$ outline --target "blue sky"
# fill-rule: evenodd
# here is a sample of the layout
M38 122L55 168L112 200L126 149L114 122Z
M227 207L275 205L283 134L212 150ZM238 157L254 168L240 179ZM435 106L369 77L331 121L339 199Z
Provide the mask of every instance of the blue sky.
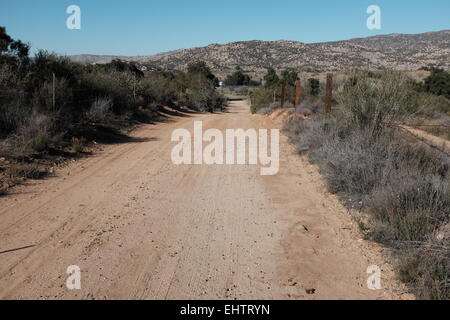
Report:
M172 50L207 45L211 43L224 43L247 40L295 40L309 43L336 40L342 40L379 34L398 33L417 33L450 29L450 0L444 0L284 0L207 0L127 0L0 0L0 26L6 26L8 33L14 38L30 42L34 48L44 49L62 54L78 54L83 53L121 55L147 55ZM366 26L367 15L366 10L369 5L380 5L382 12L382 29L370 31ZM81 9L81 30L67 30L66 25L67 14L65 9L70 5L78 5Z

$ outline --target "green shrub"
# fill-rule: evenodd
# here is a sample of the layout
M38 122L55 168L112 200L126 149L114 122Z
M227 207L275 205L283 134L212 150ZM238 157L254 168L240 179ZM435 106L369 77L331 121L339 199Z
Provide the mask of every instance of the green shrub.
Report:
M266 88L261 88L253 89L251 93L251 112L253 113L257 113L260 109L269 107L267 106L274 101L274 91L272 88L264 87Z
M238 86L249 85L251 81L251 78L243 72L241 68L237 67L235 72L230 75L228 75L224 82L226 86Z
M211 70L204 61L195 61L197 62L193 62L188 65L188 73L190 74L199 75L207 79L214 87L218 87L219 83L219 81L217 77L213 74Z
M114 113L121 115L127 113L125 112L135 110L133 91L133 83L134 79L131 74L117 71L110 72L100 71L84 74L82 80L83 86L81 89L82 93L81 97L87 102L89 106L97 99L100 97L108 97L112 100Z
M296 81L298 78L298 76L297 71L288 69L289 70L284 70L281 75L283 80L285 81L288 86L294 86Z
M189 107L195 110L202 111L212 112L217 109L222 109L225 103L225 98L220 94L216 90L213 83L212 83L207 79L198 74L187 75L188 84L190 84L180 91L180 101L184 102L185 106Z
M264 77L265 85L267 87L271 87L278 86L280 83L280 79L277 74L275 70L272 68L270 68L266 70L268 71Z
M370 130L372 136L378 135L383 127L388 127L393 125L399 121L403 121L418 110L417 95L409 86L406 76L399 72L387 72L377 78L368 77L364 75L356 74L347 82L338 88L335 95L337 101L355 125L362 129Z
M320 92L320 82L319 80L314 78L310 78L309 80L308 78L309 91L310 95L316 97L314 96L318 96Z
M154 102L163 105L173 105L177 100L177 94L176 87L171 79L162 74L153 74L143 78L142 78L138 85L139 87L138 94L144 98L145 104L149 104Z
M425 79L422 88L425 92L428 92L440 96L444 96L448 99L450 99L450 73L440 69L432 69L430 76Z

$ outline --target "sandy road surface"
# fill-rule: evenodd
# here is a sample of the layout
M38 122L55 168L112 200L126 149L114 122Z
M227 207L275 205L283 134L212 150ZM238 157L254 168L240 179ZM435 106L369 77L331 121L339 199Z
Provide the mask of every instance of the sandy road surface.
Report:
M57 176L43 181L34 181L13 191L12 195L0 199L0 298L50 299L218 299L386 299L403 297L378 247L362 240L346 211L333 196L327 193L317 169L293 153L285 138L281 139L280 174L268 178L260 176L259 166L205 166L174 166L170 160L172 131L177 128L193 129L193 120L204 120L203 128L254 128L272 126L267 117L249 115L245 102L232 102L229 113L172 118L170 122L142 127L133 133L140 141L108 146L96 155L79 161L57 172ZM366 289L366 270L369 265L379 265L383 270L382 290L374 291ZM69 291L66 287L66 268L77 264L82 270L81 290ZM27 246L32 247L8 252L4 251Z

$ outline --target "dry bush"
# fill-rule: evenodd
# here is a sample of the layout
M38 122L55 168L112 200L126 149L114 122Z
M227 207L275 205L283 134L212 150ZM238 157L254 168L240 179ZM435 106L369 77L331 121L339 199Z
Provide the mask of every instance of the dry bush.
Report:
M381 178L372 192L369 204L372 214L378 222L374 231L374 237L383 242L413 241L426 241L450 216L450 176L449 172L450 164L447 158L420 147L393 143L388 145L390 149L390 157L386 162Z
M249 87L243 86L244 87L239 87L235 89L234 88L234 93L239 96L247 96L249 93Z
M281 108L281 102L278 101L270 103L267 107L262 108L257 111L258 114L268 115L273 113L276 110ZM288 108L293 108L293 104L289 102L285 102L285 103L283 108L290 109Z
M79 154L77 153L82 153L86 144L86 140L83 138L79 138L73 137L71 141L71 147L73 152Z
M322 107L323 103L318 99L316 99L312 97L309 97L302 101L302 102L299 107L298 105L295 111L305 116L311 116L311 115L319 112Z
M26 121L19 127L15 136L15 140L20 151L25 154L35 152L40 152L44 150L49 146L52 141L50 130L52 125L52 121L50 117L43 114L37 113L33 113L27 121Z
M450 258L449 250L450 244L450 240L448 237L443 241L437 241L433 239L415 246L403 248L400 256L399 267L400 277L402 281L409 284L417 295L419 299L425 299L448 300L450 296L449 272Z
M419 115L424 115L430 117L434 117L437 115L442 114L450 116L450 100L442 96L436 96L432 94L426 93L422 93L419 97L419 105L420 107L418 111Z
M361 202L371 218L367 226L369 237L396 250L401 261L399 268L403 273L408 270L409 278L403 277L412 287L419 297L435 299L450 298L448 288L442 285L449 277L449 246L443 248L437 257L434 250L427 250L427 243L438 229L449 222L450 212L450 162L447 158L420 147L409 145L395 130L386 130L374 140L371 130L361 130L350 127L347 122L324 118L324 119L286 123L285 128L298 151L307 154L313 162L318 164L329 185L332 192ZM421 260L416 259L421 255Z
M20 163L18 164L12 165L12 166L8 168L7 172L9 176L13 179L15 178L34 179L39 179L43 178L46 174L46 171L42 170L41 169L38 164L34 163Z
M112 116L112 108L113 104L111 99L109 98L97 98L92 104L90 109L86 112L85 116L88 121L95 123L107 122Z

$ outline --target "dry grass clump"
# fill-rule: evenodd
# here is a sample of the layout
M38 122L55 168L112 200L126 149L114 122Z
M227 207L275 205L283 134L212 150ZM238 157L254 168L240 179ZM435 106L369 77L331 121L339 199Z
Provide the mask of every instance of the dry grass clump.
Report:
M267 115L271 114L275 111L279 109L281 109L281 102L276 101L278 102L274 102L270 103L267 107L264 107L258 110L257 113L260 114ZM290 109L288 108L293 108L293 104L289 102L285 102L285 103L283 108Z
M13 179L21 178L28 179L41 179L46 176L47 172L46 171L41 169L39 165L35 163L20 163L13 165L7 169L7 174Z
M92 104L89 110L87 111L85 115L87 120L94 123L103 123L108 122L111 118L113 116L112 111L113 104L112 99L108 98L97 98Z

